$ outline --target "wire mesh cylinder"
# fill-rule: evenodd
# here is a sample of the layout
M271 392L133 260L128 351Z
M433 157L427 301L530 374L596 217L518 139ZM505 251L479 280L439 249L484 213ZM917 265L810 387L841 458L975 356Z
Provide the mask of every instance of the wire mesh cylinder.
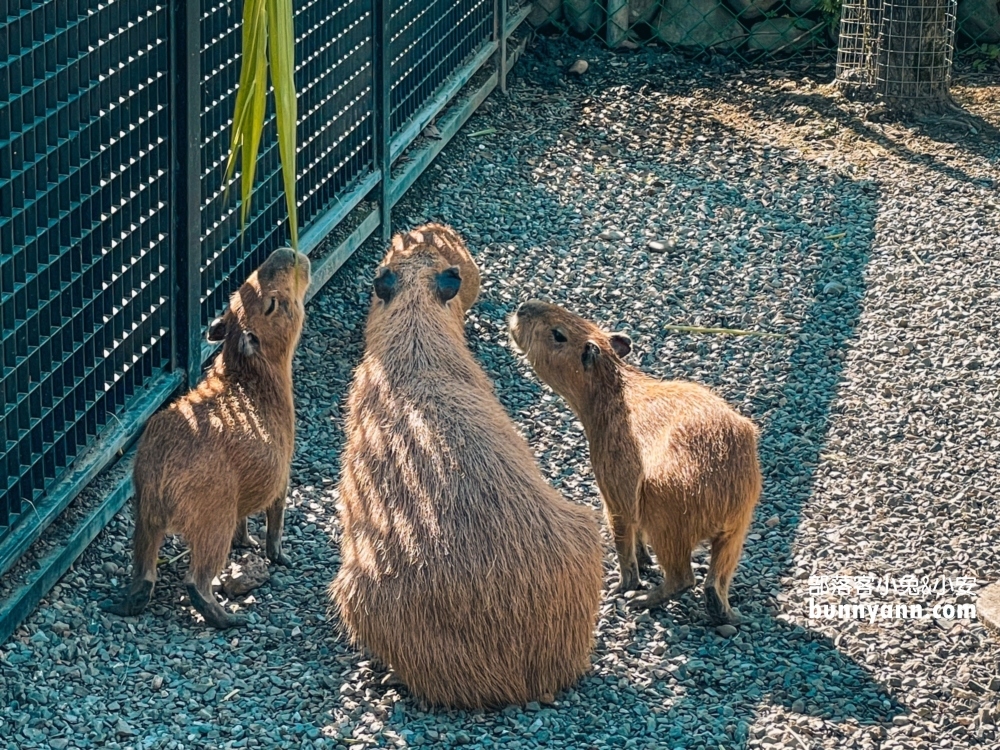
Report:
M876 89L878 94L888 101L895 103L934 101L947 95L951 74L957 5L956 0L885 0L882 9L879 37L879 57L876 69Z
M881 18L881 0L845 0L842 7L836 74L837 80L843 84L869 88L874 86L878 55L878 36Z
M925 108L934 109L936 105L947 101L953 57L957 4L957 0L845 0L842 13L837 69L837 80L844 88L870 91L894 108L911 110Z

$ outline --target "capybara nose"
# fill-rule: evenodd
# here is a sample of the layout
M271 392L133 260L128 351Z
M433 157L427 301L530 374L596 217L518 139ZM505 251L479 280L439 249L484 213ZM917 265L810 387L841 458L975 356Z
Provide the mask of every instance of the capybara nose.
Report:
M300 252L296 254L297 267L299 275L308 283L311 279L311 263L308 257Z
M542 312L544 303L543 304L540 300L532 299L521 304L516 311L516 316L521 319L525 318L529 318Z

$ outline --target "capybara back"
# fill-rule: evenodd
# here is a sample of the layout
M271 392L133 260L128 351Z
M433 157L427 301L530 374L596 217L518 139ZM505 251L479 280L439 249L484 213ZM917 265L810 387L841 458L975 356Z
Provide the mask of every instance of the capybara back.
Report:
M403 258L390 256L378 271L366 333L366 351L350 389L347 424L348 443L342 460L339 513L343 528L340 570L330 590L346 632L393 669L414 693L435 706L476 707L523 703L563 689L588 669L602 575L599 535L593 513L565 501L544 481L527 446L496 399L490 382L466 348L461 320L465 303L456 299L465 280L450 258L425 245ZM392 247L422 244L412 237L394 240Z

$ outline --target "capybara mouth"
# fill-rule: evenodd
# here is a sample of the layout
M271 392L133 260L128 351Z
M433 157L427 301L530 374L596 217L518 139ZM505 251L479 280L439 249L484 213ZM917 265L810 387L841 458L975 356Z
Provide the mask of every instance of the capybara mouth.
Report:
M509 338L516 351L521 354L526 354L525 350L518 338L518 333L520 322L516 311L508 320L508 326Z
M300 285L307 289L311 282L311 263L308 257L301 253L297 253L296 262L296 269L297 279Z

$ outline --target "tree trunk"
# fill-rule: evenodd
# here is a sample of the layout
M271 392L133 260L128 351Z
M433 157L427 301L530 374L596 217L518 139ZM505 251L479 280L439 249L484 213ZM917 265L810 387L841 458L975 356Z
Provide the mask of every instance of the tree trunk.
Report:
M954 16L953 3L948 0L886 0L882 6L876 74L876 87L888 109L907 114L940 113L953 106L949 91L949 84L954 34Z

